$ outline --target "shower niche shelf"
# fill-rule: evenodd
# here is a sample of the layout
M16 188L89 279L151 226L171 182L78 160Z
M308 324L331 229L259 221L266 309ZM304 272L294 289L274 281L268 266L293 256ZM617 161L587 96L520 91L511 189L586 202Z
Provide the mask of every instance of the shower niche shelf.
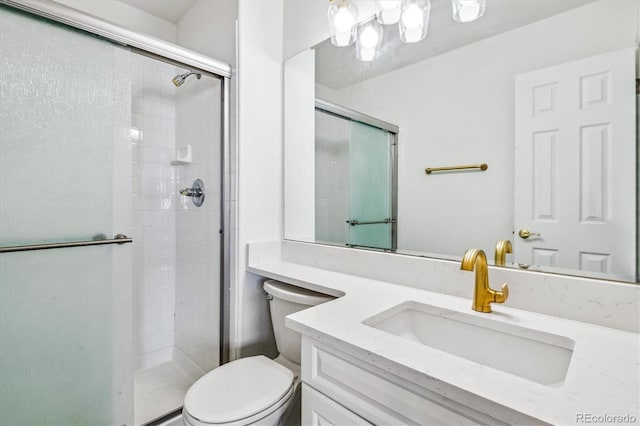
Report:
M176 160L173 160L169 163L173 166L192 164L192 148L190 144L177 150L176 155Z

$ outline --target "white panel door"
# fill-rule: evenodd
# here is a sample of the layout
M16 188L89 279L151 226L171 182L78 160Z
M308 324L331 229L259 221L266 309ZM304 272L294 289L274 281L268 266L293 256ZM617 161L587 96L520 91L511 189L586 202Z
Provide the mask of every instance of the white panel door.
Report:
M635 116L635 48L629 48L523 74L516 77L515 120L515 200L514 259L517 263L606 273L635 278L635 177L636 155ZM540 234L526 239L518 236L521 229Z

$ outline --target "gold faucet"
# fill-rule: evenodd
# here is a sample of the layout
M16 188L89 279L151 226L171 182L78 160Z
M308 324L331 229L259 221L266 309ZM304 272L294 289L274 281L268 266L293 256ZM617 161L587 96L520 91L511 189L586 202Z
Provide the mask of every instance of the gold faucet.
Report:
M512 245L510 240L499 240L496 244L494 257L495 265L502 266L506 265L506 253L512 253Z
M472 309L479 312L489 313L492 312L491 303L503 303L507 300L509 292L507 284L502 284L502 291L497 291L490 288L489 283L487 261L484 251L477 249L467 249L461 263L461 270L473 271L475 267L475 288Z

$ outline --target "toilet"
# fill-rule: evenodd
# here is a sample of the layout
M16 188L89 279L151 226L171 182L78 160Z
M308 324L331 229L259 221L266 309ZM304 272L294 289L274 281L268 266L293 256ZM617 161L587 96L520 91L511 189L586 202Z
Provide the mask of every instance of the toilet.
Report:
M192 385L185 397L183 412L183 422L188 426L231 425L247 425L256 424L268 426L298 424L300 393L300 334L285 328L285 317L290 314L335 299L330 296L275 281L269 279L263 286L269 300L272 323L279 355L275 360L262 356L246 357L225 364L209 372Z

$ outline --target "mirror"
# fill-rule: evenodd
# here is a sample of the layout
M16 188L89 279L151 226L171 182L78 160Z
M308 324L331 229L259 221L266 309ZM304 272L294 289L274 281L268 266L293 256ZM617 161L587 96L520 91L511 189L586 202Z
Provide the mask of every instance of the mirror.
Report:
M460 259L467 248L481 248L492 258L498 240L510 240L513 253L506 253L505 266L631 282L637 278L637 112L636 74L639 4L638 0L488 0L485 16L465 25L453 21L449 1L433 1L427 38L411 45L399 41L397 25L384 26L382 44L376 59L368 63L357 60L354 46L337 48L327 40L288 60L285 65L285 239L368 248L448 259Z

